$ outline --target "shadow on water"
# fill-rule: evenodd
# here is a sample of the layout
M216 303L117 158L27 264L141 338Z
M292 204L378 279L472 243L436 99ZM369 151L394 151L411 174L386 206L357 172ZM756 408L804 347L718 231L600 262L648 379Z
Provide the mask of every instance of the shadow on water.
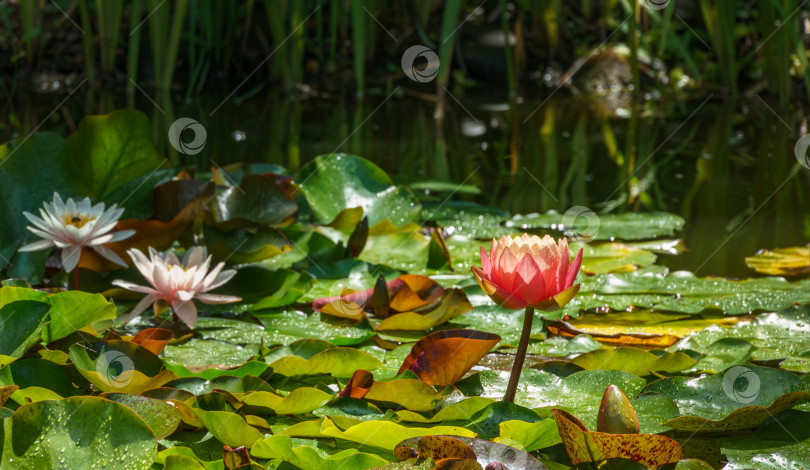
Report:
M166 95L148 98L143 94L75 93L57 113L49 114L65 96L36 96L16 105L14 117L0 123L0 137L3 142L35 130L69 134L83 115L107 112L120 107L135 107L151 117L155 141L174 161L204 171L236 162L277 163L293 172L317 155L335 152L358 154L374 161L400 183L411 184L420 198L473 200L519 213L564 211L573 206L584 206L596 211L668 211L682 215L688 222L682 235L689 251L677 256L663 256L662 264L702 275L752 276L743 259L760 249L806 244L810 238L810 171L798 164L793 148L807 123L799 112L754 98L727 100L712 96L663 98L653 105L634 102L625 117L604 114L594 104L563 90L546 99L515 104L453 95L449 101L441 133L437 128L433 102L399 87L381 91L367 100L314 98L295 100L284 94L259 94L240 100L212 94L181 104ZM179 116L199 120L208 132L205 147L198 155L180 155L167 143L167 129Z

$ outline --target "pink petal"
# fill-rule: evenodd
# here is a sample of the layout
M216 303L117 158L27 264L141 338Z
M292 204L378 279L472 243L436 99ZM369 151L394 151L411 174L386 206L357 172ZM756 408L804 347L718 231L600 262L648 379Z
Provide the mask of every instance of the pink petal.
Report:
M483 246L481 246L480 253L480 257L482 266L482 270L484 273L487 279L491 278L492 270L492 265L489 256L487 256L486 252Z
M538 266L530 256L526 256L520 262L516 270L515 284L512 290L523 300L528 304L532 305L549 296L547 287Z
M517 266L517 260L510 248L505 248L498 262L498 266L494 266L494 271L498 273L498 279L497 284L502 288L510 292L514 283L515 270Z
M571 264L567 272L565 284L566 289L572 286L575 280L580 268L583 252L582 247L577 254L575 260Z
M567 238L563 238L558 242L560 260L557 267L555 278L555 283L553 287L550 287L553 291L555 295L569 287L565 285L566 277L570 264L570 256Z
M196 307L192 301L174 301L172 304L173 311L178 317L192 329L195 327L198 315Z
M534 258L543 277L545 286L549 290L553 290L555 285L554 278L557 266L559 262L558 257L558 249L555 243L552 245L545 245L541 247L538 253Z
M159 292L152 288L145 286L138 285L128 281L122 280L113 280L112 283L114 285L131 291L136 292L147 294L158 295Z

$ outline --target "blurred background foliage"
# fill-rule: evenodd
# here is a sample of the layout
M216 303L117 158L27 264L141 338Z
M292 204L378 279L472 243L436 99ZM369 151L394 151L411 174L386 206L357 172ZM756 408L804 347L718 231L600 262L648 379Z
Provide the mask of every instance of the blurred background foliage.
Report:
M761 248L800 245L810 240L809 171L799 165L793 151L797 137L808 132L810 17L809 0L669 0L662 10L641 0L434 1L328 0L291 1L159 0L7 0L0 4L0 107L0 142L46 130L68 135L82 116L127 107L144 111L151 119L155 142L177 164L202 170L236 161L276 163L294 172L316 155L338 151L369 157L401 183L409 184L423 200L470 199L520 213L566 209L577 204L604 212L663 210L677 213L689 220L684 236L689 252L668 261L673 268L700 266L696 274L748 275L741 257ZM183 115L201 121L209 136L202 154L180 156L167 142L168 125ZM442 64L435 80L421 83L408 79L400 63L404 50L419 43L437 52Z

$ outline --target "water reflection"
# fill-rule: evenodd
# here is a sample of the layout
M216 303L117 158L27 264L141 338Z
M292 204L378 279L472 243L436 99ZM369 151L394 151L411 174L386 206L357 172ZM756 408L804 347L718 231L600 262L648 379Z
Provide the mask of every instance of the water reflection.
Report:
M234 162L269 162L295 171L316 155L333 152L353 153L371 159L401 183L432 180L465 184L452 196L498 206L517 214L553 210L564 211L575 204L597 210L670 211L684 216L688 223L683 235L689 252L661 260L674 269L696 270L701 275L753 276L742 260L759 249L805 244L810 238L808 186L810 171L799 166L792 152L801 127L801 112L756 98L728 100L713 96L665 97L655 102L635 101L628 119L598 111L597 103L563 90L549 97L518 104L451 95L441 125L437 130L435 103L397 87L382 91L366 100L317 98L294 100L283 94L258 94L241 101L232 98L219 107L226 95L211 95L185 102L166 93L148 97L139 90L129 95L80 90L50 115L66 94L26 96L0 125L0 140L6 141L34 130L70 134L82 116L132 106L151 117L155 142L176 162L204 170ZM205 125L208 140L198 155L179 155L167 142L168 127L180 116L194 119ZM459 187L447 184L445 189L419 190L419 196L443 199Z

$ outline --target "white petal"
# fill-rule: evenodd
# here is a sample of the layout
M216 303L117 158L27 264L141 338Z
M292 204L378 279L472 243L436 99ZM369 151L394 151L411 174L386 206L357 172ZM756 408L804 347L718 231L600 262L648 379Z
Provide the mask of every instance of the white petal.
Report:
M115 242L126 239L130 237L136 233L135 230L121 230L123 231L119 231L112 234L113 236L111 241Z
M128 267L127 263L116 253L112 250L102 245L92 246L92 248L102 256L112 262L124 267Z
M182 301L188 301L193 299L195 293L192 291L179 290L175 292L176 296L176 297Z
M52 233L43 231L31 226L27 226L26 228L31 232L43 239L56 239L61 238L56 234Z
M153 263L139 250L134 248L127 251L133 261L136 267L142 275L150 284L154 285L153 278Z
M222 304L227 303L238 302L242 300L240 297L234 296L215 294L198 294L196 298L202 302L208 304Z
M38 251L55 246L53 240L45 239L46 240L41 240L30 243L23 246L17 250L23 252Z
M82 247L78 245L71 245L62 249L62 259L63 267L66 272L72 272L76 267L79 261Z
M212 290L225 284L236 274L236 270L226 270L221 273L214 281L206 286L206 290Z
M164 261L167 265L171 265L178 266L182 264L174 252L170 252L165 255Z
M23 212L23 215L32 223L38 228L45 231L49 231L51 228L45 220L40 218L35 215L28 212Z
M102 245L111 241L114 235L110 234L105 234L107 235L103 235L95 237L90 240L85 245L87 246Z
M91 210L91 206L92 206L89 198L84 198L84 199L80 201L77 205L77 207L78 211L84 214L89 214Z
M128 281L115 279L112 283L114 285L131 291L140 293L157 295L158 293L156 290L150 287L139 285Z
M184 257L183 263L185 267L196 266L200 264L205 257L205 248L200 246L196 246L191 249L187 251Z
M202 266L201 265L195 274L193 279L192 284L196 289L202 283L206 275L210 264L211 258L209 255L206 259ZM204 288L204 284L202 287Z
M198 314L196 307L192 301L174 301L172 304L172 308L179 318L191 328L193 329L196 324Z
M67 212L74 215L78 212L76 203L75 202L72 198L68 198L68 199L65 204L65 208Z
M158 300L157 296L149 294L145 297L135 306L131 312L124 317L123 324L125 324L141 314L148 306Z
M58 193L56 191L54 194L53 204L53 207L57 213L61 214L67 211L66 210L65 204Z
M224 262L219 262L213 269L205 278L203 282L203 287L206 291L212 289L210 285L214 283L219 275L224 266Z

